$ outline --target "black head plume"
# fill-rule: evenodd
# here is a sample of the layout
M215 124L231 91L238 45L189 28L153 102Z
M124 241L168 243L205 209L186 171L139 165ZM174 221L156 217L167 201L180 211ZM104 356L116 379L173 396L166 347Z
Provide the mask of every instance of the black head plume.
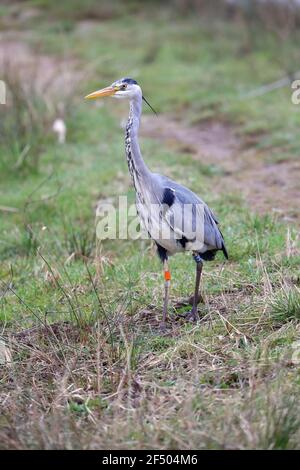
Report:
M157 113L154 109L146 99L143 95L142 98L154 113L157 117Z
M125 77L121 79L121 83L122 82L129 84L137 84L137 81L131 78Z

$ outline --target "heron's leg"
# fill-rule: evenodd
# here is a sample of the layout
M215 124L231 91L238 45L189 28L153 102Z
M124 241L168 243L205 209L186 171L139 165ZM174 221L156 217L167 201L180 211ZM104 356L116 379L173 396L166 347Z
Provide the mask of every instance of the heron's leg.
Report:
M199 320L199 316L197 308L199 292L200 283L202 271L203 263L201 258L199 254L197 254L193 256L196 263L196 274L195 289L193 301L193 304L191 312L191 318L196 321Z
M164 273L165 283L164 298L163 313L163 317L161 325L161 329L165 329L166 322L168 311L169 292L171 276L168 265L168 261L166 258L164 261Z
M199 290L202 271L203 263L201 258L199 254L193 255L193 256L196 263L196 274L195 289L193 301L192 309L186 317L191 319L195 321L199 321L199 316L197 308L198 301L199 295Z

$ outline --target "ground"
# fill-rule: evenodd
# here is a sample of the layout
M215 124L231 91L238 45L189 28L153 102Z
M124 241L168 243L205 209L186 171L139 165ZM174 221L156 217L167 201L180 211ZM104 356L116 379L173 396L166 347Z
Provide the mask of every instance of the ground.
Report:
M286 74L286 53L261 30L246 34L244 24L174 14L168 7L156 14L149 6L135 11L122 5L97 9L90 0L86 9L39 0L17 3L6 2L0 9L2 71L10 89L7 107L1 109L2 142L0 146L1 185L0 190L0 314L1 328L0 359L1 387L0 447L7 448L280 448L299 448L300 277L299 226L299 107L291 103L289 87L250 99L247 93ZM145 107L140 139L143 154L149 167L188 186L208 202L220 220L229 253L228 263L219 254L215 262L205 264L198 324L185 322L177 316L189 308L188 299L193 290L195 268L189 254L171 258L172 281L170 321L165 335L158 330L162 312L163 281L162 268L149 241L116 240L100 243L95 238L95 208L103 201L116 202L120 194L135 200L124 156L123 127L128 105L111 100L93 104L82 99L87 94L125 75L136 78L159 115L155 116ZM59 145L51 129L54 119L63 118L67 128L66 144ZM291 41L288 50L292 58L297 46Z

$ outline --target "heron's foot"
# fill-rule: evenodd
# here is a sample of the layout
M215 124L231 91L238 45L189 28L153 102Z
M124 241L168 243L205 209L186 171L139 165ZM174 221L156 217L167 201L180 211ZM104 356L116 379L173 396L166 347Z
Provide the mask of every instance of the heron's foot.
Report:
M167 329L166 321L161 321L159 325L159 331L162 333L166 333Z
M178 315L179 318L182 318L188 321L192 322L196 322L200 320L200 317L197 309L192 309L191 311L179 314Z

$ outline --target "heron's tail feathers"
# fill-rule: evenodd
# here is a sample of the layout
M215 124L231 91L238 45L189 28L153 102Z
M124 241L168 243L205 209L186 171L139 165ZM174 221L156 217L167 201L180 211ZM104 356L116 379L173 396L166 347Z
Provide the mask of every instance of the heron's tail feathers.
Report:
M224 239L223 235L221 231L218 226L218 229L221 236L221 249L223 253L225 258L228 260L228 253L226 248Z
M228 253L226 248L224 242L222 242L222 248L217 249L209 250L203 253L200 253L201 258L206 261L210 261L214 260L215 257L217 252L221 249L226 259L228 259Z
M223 240L222 246L222 250L224 255L227 260L228 260L228 253L224 242Z

